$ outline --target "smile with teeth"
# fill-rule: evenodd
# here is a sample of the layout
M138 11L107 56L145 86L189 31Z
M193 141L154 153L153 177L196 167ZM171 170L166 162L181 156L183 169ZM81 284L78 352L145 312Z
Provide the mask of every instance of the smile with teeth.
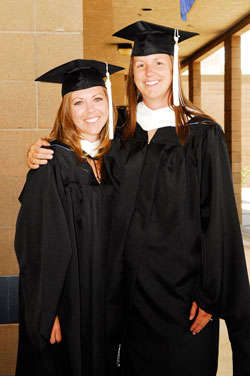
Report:
M100 118L96 117L92 117L94 118L90 118L86 119L87 124L88 123L94 123L95 122Z
M159 83L159 81L157 80L153 81L147 81L145 82L146 86L153 86Z

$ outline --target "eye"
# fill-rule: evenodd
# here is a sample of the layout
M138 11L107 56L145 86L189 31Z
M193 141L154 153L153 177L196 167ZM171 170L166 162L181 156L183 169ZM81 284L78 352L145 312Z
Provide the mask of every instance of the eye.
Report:
M95 102L99 102L103 101L103 97L99 96L97 97L95 97L94 100Z
M163 61L159 61L159 60L155 63L158 65L163 65Z
M144 63L138 63L140 62L136 63L136 68L143 68L144 67Z
M76 101L75 103L74 101L74 106L80 105L84 102L80 101Z

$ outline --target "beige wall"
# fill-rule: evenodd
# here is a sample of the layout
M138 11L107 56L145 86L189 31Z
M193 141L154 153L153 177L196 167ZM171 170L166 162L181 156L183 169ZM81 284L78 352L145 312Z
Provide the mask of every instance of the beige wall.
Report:
M115 30L114 23L114 13L115 5L113 0L95 0L91 1L83 1L83 12L84 34L84 44L85 58L90 59L103 60L122 67L127 68L130 60L130 56L123 56L119 53L114 39L111 34L111 30ZM114 104L119 105L125 105L125 74L128 72L124 70L112 76L112 88Z
M14 0L1 2L0 7L0 144L0 253L0 275L14 275L18 273L18 269L13 249L14 229L19 206L17 200L24 182L26 172L25 161L25 155L28 145L38 137L47 135L54 119L56 110L60 101L60 88L52 84L35 83L34 79L56 65L61 64L70 60L83 57L83 17L82 0ZM7 375L14 374L17 342L17 325L0 325L0 375Z

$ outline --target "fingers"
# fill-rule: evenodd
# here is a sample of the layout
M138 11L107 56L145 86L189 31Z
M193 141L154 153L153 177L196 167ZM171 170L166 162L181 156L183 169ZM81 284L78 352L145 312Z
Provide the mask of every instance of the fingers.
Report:
M44 159L40 159L32 158L32 164L37 165L43 165L48 163L48 160Z
M35 145L34 145L30 147L27 154L32 154L32 157L40 159L52 159L54 151L51 149L49 149L41 148Z
M192 305L190 312L189 320L193 320L196 314L197 309L198 307L196 302L193 302Z
M58 317L58 315L55 319L51 333L50 339L50 343L53 344L61 342L62 338L60 324Z
M50 342L51 344L60 343L62 339L61 330L59 329L54 329L56 330L52 330L51 336L50 338Z
M57 343L61 342L62 338L61 331L60 327L56 332L55 337L55 339Z
M30 157L27 157L27 164L30 169L36 169L40 167L40 165L44 165L48 163L48 160L44 159L38 159ZM51 157L50 159L52 159Z
M37 169L41 165L47 164L47 160L53 159L53 155L54 151L50 149L46 149L41 147L42 146L50 146L50 143L44 139L40 138L33 144L32 144L28 150L27 155L27 164L29 168L33 169Z
M55 332L51 333L50 342L51 344L55 344L56 342L55 333L53 333Z
M190 330L194 335L198 333L211 321L212 317L212 315L199 308L198 314L190 329Z

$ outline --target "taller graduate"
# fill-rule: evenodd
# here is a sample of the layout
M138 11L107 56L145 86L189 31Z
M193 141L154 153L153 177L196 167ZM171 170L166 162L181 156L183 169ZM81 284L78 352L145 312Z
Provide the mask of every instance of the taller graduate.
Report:
M141 21L124 28L113 35L134 41L128 80L129 118L120 145L113 149L113 160L124 166L123 174L117 167L117 179L120 183L118 203L113 219L113 238L111 244L113 252L110 256L110 294L109 299L110 317L114 319L117 315L121 302L123 307L123 330L121 352L121 366L125 376L215 376L217 369L218 347L218 317L226 320L233 351L235 376L246 376L250 374L250 290L240 229L234 197L229 161L225 139L221 127L185 98L181 89L178 68L178 43L195 35L195 34Z
M117 72L122 68L91 60L74 60L53 69L37 79L38 81L62 83L62 100L50 138L54 156L53 160L38 170L29 172L20 199L21 205L16 228L15 248L20 268L20 310L19 343L16 376L63 376L105 376L105 325L104 312L107 246L112 196L112 186L105 173L103 158L110 147L109 131L113 132L110 109L111 99L108 95L103 78L108 67L108 75Z

